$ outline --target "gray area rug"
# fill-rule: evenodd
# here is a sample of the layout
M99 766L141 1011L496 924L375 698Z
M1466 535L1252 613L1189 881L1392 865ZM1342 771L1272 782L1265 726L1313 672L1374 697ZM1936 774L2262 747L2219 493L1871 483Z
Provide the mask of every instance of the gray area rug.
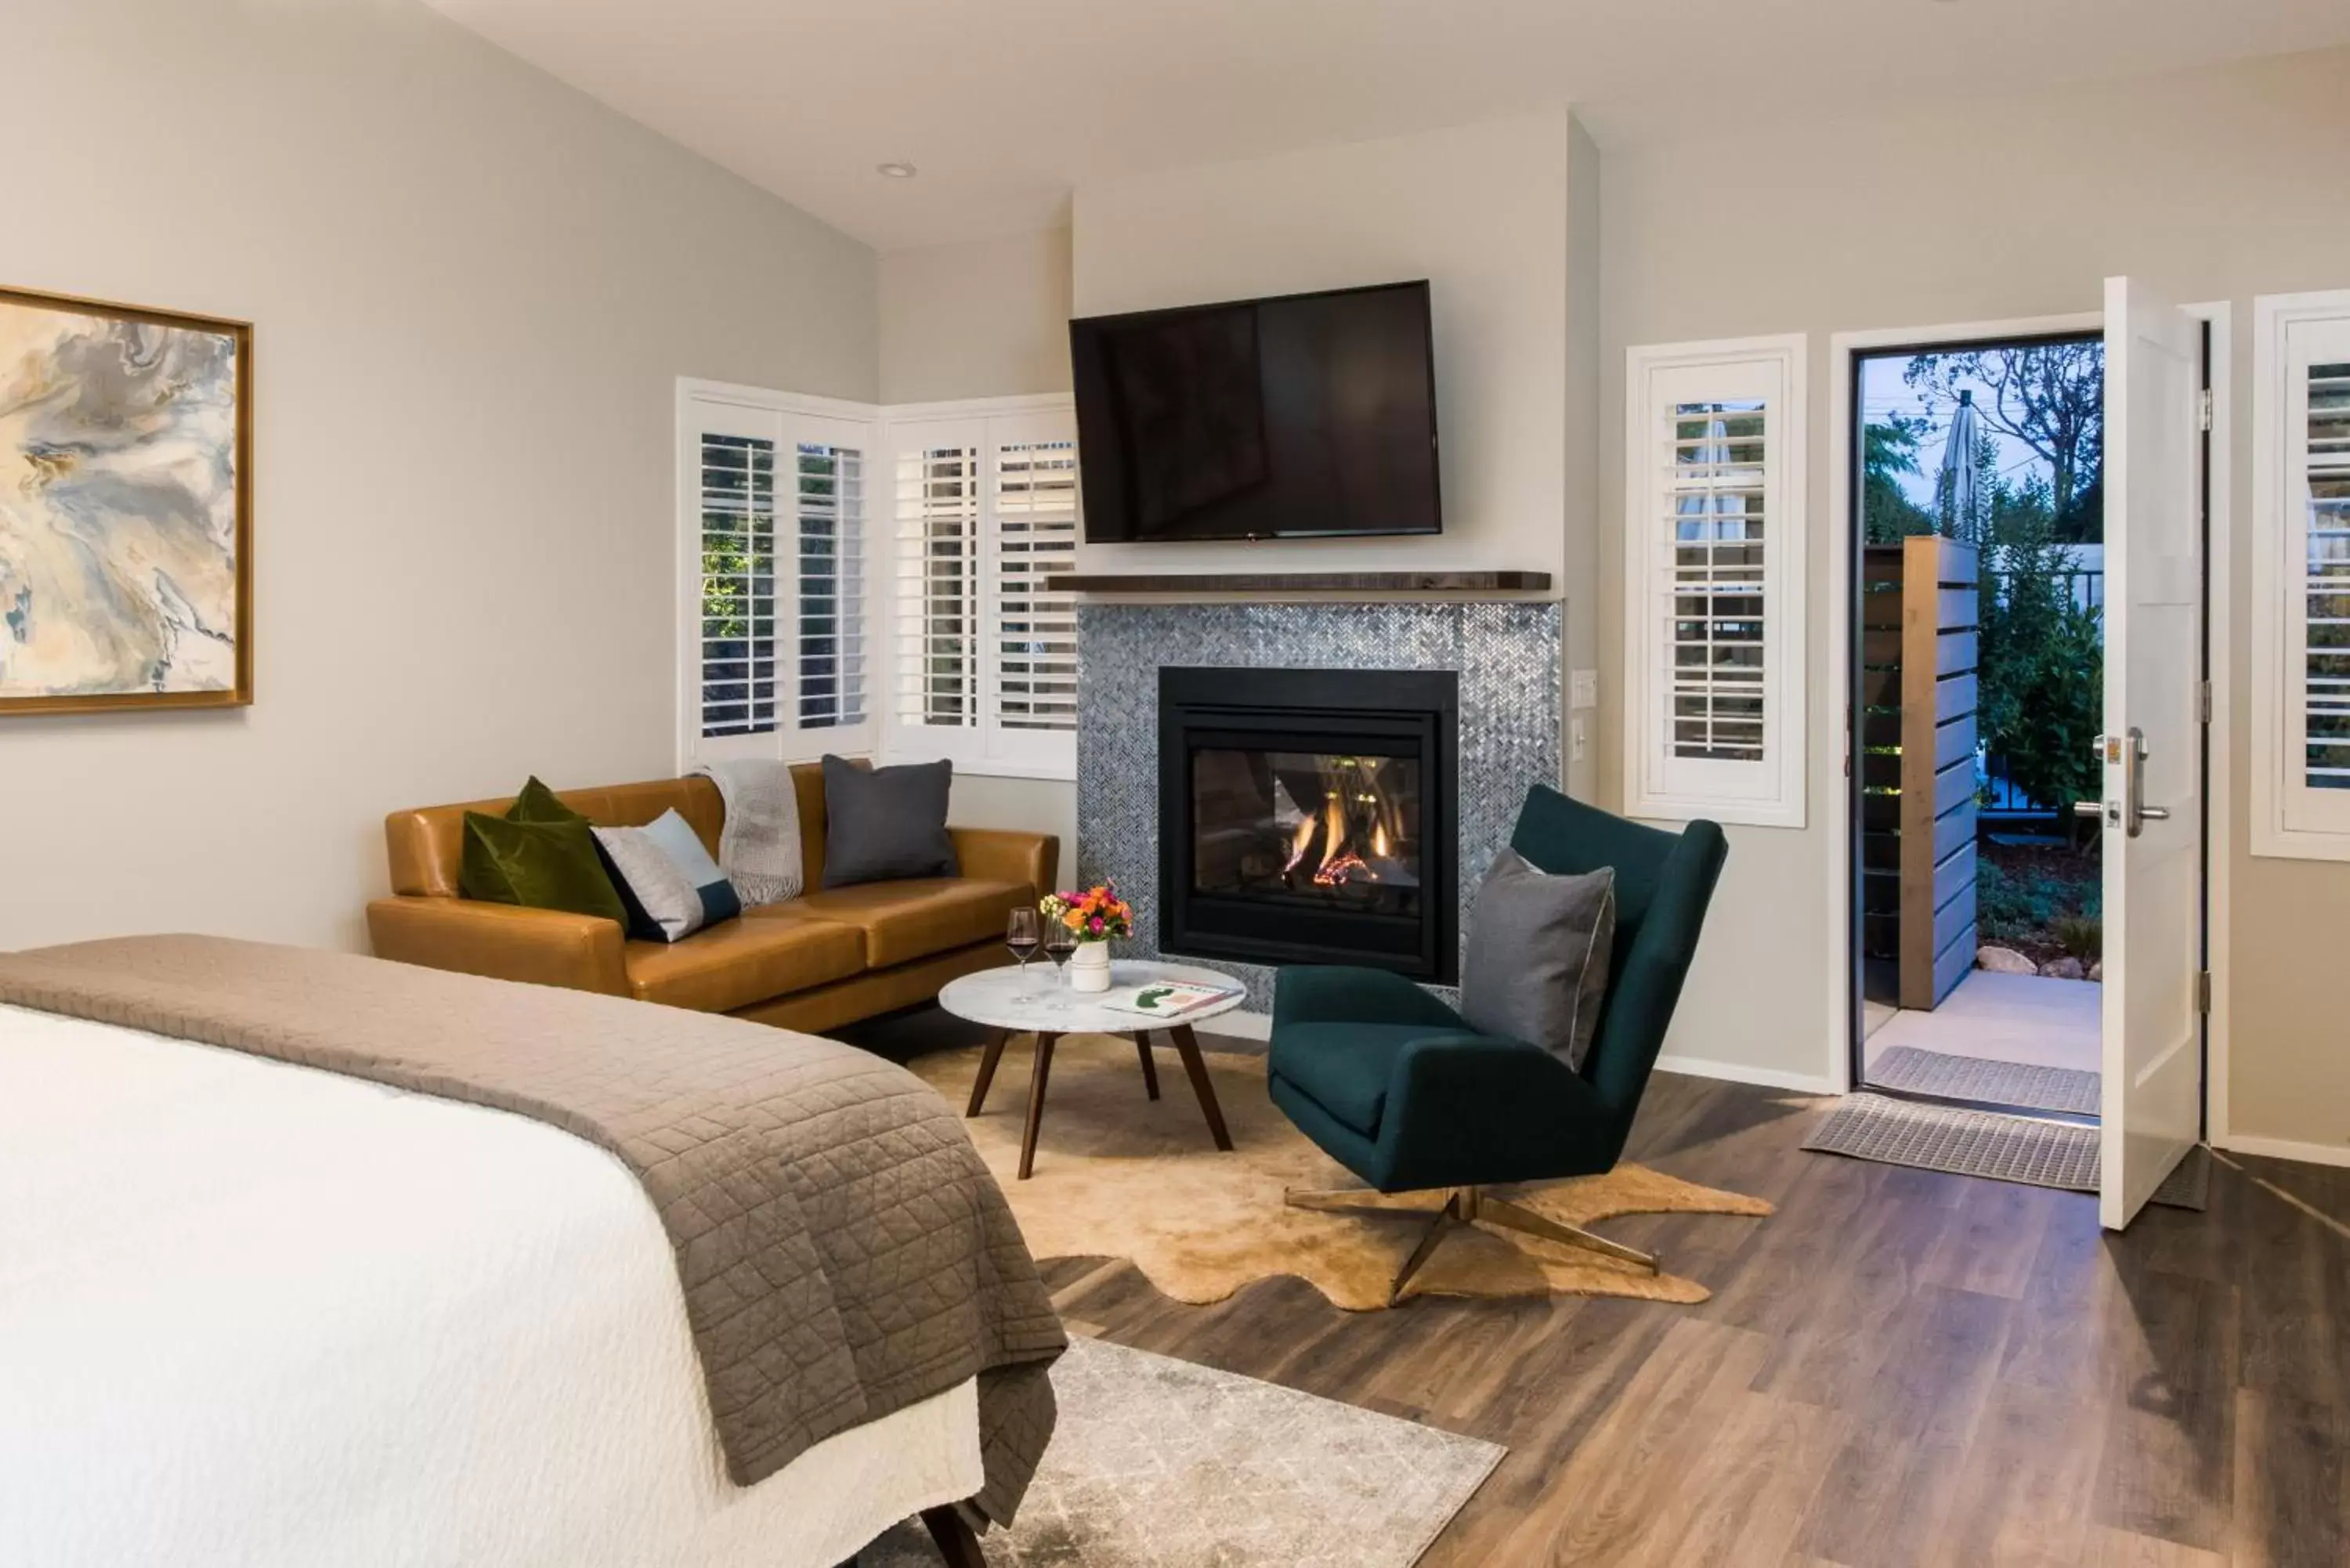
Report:
M1886 1051L1868 1067L1868 1085L1985 1104L2095 1116L2101 1111L2101 1073L1979 1059L1902 1045Z
M1503 1448L1236 1375L1079 1337L1053 1370L1060 1425L1012 1532L991 1531L982 1542L991 1568L1409 1568L1503 1458ZM858 1554L858 1568L939 1568L941 1560L920 1525L910 1521Z
M1862 1092L1847 1096L1802 1147L1884 1163L2092 1193L2097 1190L2101 1166L2097 1127L1957 1107L1927 1105ZM2153 1194L2152 1202L2199 1210L2208 1204L2209 1160L2199 1148L2191 1152Z

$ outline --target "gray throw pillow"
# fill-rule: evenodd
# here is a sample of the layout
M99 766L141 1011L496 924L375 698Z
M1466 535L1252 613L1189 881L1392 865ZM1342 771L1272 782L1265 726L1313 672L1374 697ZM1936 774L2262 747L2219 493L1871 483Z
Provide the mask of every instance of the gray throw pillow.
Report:
M827 827L824 884L827 888L882 880L959 875L959 866L946 821L952 771L951 761L868 769L860 768L836 755L823 757Z
M1461 1015L1477 1032L1535 1043L1579 1071L1594 1037L1607 980L1616 920L1615 872L1611 867L1583 875L1548 875L1506 848L1490 869L1474 905L1461 982Z

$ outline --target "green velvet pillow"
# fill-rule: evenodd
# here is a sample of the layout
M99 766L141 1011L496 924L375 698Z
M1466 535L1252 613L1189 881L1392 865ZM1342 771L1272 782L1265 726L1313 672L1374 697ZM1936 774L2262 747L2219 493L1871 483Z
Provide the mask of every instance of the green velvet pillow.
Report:
M464 815L460 876L460 891L468 898L600 917L625 923L627 913L601 860L590 826L584 818L555 822L528 822L470 812Z
M588 819L562 802L556 793L533 774L504 815L505 821L522 823L585 822Z

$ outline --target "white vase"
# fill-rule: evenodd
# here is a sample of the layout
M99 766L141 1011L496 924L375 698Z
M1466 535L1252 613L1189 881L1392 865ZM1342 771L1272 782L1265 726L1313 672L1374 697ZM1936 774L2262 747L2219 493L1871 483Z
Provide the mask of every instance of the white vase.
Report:
M1110 988L1111 973L1108 941L1081 941L1070 960L1070 982L1073 992L1104 993Z

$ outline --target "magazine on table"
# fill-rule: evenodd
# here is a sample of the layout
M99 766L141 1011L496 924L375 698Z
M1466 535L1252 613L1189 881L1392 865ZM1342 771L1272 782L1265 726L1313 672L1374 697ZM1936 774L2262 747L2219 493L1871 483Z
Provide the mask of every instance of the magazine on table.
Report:
M1240 994L1240 987L1166 981L1114 989L1100 997L1100 1004L1113 1010L1161 1019L1176 1019Z

